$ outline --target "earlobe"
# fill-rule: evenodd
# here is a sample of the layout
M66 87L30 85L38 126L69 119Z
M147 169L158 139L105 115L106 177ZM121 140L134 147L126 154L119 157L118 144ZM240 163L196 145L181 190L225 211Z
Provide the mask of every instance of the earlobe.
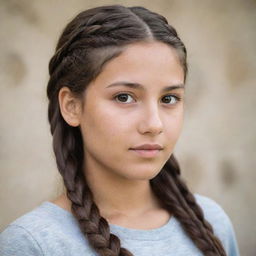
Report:
M59 92L58 98L61 114L64 120L71 126L76 127L80 125L80 114L81 108L80 110L81 105L80 100L72 94L72 93L69 88L65 87L62 87Z

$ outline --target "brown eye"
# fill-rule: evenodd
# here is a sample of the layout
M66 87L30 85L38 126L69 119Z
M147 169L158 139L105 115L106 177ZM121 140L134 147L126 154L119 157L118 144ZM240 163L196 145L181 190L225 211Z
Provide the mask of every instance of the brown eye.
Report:
M119 94L116 96L115 97L116 100L123 103L131 103L132 101L133 100L131 95L124 93L120 94Z
M171 105L176 104L179 100L180 99L176 96L172 95L167 95L162 98L163 103Z

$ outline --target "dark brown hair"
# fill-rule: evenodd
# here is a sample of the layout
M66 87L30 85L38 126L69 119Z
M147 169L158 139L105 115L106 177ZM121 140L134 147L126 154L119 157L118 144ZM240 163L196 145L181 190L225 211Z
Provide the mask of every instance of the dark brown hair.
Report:
M69 126L64 120L61 114L58 99L59 90L66 85L76 96L81 96L89 83L101 72L103 65L120 54L127 45L142 41L159 41L165 43L176 50L185 75L187 74L186 49L183 43L178 36L176 30L168 24L166 18L143 7L126 7L119 5L111 5L94 8L81 12L67 25L59 39L54 56L50 59L49 68L50 79L48 83L47 92L49 100L48 117L53 137L53 146L59 171L63 178L68 197L72 203L72 212L79 224L81 230L88 240L91 247L100 255L104 256L133 255L126 249L121 247L120 239L115 235L110 233L109 225L105 218L101 216L98 208L94 201L93 196L82 170L84 159L84 152L82 136L79 127ZM150 184L161 205L178 219L185 231L204 255L210 256L217 255L225 256L226 254L220 241L214 234L212 226L205 220L203 212L181 177L179 166L172 153L170 158L156 177L150 180Z

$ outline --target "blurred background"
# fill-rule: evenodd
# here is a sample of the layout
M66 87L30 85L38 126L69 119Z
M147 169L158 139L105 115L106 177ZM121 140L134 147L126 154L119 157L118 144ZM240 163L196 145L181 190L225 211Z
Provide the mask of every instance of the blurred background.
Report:
M208 196L221 205L232 221L236 234L241 255L256 256L256 227L254 220L256 213L255 193L256 171L256 120L255 116L256 98L255 76L256 66L256 0L217 0L213 1L207 0L187 1L183 0L133 1L46 0L42 1L22 0L0 0L0 113L1 117L0 132L0 159L1 163L0 178L0 231L16 218L37 206L43 201L52 199L62 192L61 180L58 174L52 150L47 114L46 86L48 79L48 62L53 53L58 38L65 25L79 12L85 9L106 4L122 4L127 6L142 5L167 17L169 23L175 27L186 46L188 51L189 74L187 82L185 123L182 134L175 151L185 179L192 192Z

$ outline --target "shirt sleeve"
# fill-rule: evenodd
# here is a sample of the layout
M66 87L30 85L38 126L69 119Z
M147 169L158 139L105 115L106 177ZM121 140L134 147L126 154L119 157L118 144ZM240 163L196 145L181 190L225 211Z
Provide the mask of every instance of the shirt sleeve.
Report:
M227 255L228 256L240 256L238 245L236 237L234 230L233 225L228 215L225 211L217 202L210 198L197 194L195 194L197 202L199 203L202 208L203 209L206 220L209 221L212 226L214 230L215 235L219 238L224 248Z
M27 230L20 226L14 225L10 225L1 233L0 234L0 255L3 256L25 256L23 255L30 256L42 256L44 255L42 250L39 244Z
M234 230L233 226L231 222L231 221L227 215L226 216L226 232L225 247L227 254L227 256L240 256L239 252L238 245Z

